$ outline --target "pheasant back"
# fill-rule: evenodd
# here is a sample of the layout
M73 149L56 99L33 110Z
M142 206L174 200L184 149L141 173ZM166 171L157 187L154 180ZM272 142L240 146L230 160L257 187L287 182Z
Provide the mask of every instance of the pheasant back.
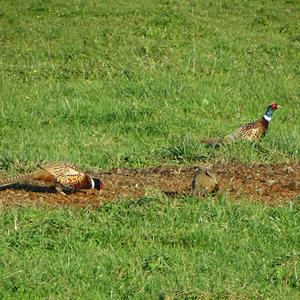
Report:
M252 142L261 140L265 135L267 131L268 127L268 122L264 122L263 118L254 122L249 123L243 126L236 130L233 134L234 135L236 139L242 140L246 140Z
M55 181L63 186L68 187L75 189L79 189L83 187L87 187L89 183L89 178L87 174L81 171L79 167L77 165L71 164L67 162L59 162L57 163L53 163L43 166L42 165L42 169L50 173Z

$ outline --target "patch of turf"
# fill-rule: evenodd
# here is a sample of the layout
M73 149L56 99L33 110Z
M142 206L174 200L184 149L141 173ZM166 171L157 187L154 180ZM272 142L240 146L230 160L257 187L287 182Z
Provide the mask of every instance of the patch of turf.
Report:
M84 2L30 1L25 4L20 1L2 3L2 13L0 17L1 32L0 75L1 80L0 111L0 162L9 154L13 161L23 162L25 169L29 163L45 160L69 160L87 167L108 169L115 166L145 166L160 163L162 159L168 162L189 162L199 158L267 162L299 160L299 96L297 90L299 31L297 6L295 1L280 1L261 4L258 0L250 3L223 1L219 2L153 1L146 8L140 0L128 3L90 0ZM257 119L264 113L267 105L273 101L278 101L284 108L280 111L276 111L261 152L249 146L221 150L216 154L196 143L205 137L225 135L244 123ZM186 142L186 136L191 141L183 151L178 148ZM11 165L4 170L12 173L18 170Z
M239 203L232 203L223 198L216 201L207 200L202 202L192 198L169 199L159 196L147 196L136 202L124 201L105 205L100 210L80 209L60 209L56 210L20 207L9 210L2 210L0 218L1 222L1 296L6 299L15 298L66 298L71 297L76 299L131 298L208 298L257 298L296 299L299 295L299 241L298 237L299 221L299 208L295 203L289 206L273 208L255 204Z

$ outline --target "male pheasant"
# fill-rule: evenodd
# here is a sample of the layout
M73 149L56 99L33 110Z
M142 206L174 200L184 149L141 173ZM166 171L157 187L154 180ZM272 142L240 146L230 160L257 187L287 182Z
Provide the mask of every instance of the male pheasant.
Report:
M273 111L279 109L281 106L276 103L273 103L268 106L266 111L262 118L250 123L248 123L241 127L237 129L233 132L223 137L210 138L202 141L204 144L212 146L219 146L232 143L238 140L245 140L253 142L262 140L267 132L269 124L272 118Z
M93 188L99 190L103 188L103 183L99 178L93 177L87 173L82 171L79 167L73 164L66 162L56 162L41 166L41 168L30 173L20 175L0 180L0 187L10 185L15 183L19 183L24 182L31 180L36 181L41 181L47 183L53 184L57 189L63 193L63 190L67 190L76 191L83 189L89 189Z

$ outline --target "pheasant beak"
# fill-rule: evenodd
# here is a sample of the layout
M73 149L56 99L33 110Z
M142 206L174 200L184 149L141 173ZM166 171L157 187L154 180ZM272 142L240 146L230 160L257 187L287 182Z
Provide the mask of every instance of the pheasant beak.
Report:
M280 109L282 107L279 105L277 105L277 109Z

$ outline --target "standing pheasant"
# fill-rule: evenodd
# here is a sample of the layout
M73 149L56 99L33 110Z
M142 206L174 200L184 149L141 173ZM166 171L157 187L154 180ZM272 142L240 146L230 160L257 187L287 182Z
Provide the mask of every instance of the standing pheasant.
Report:
M204 144L212 146L219 146L232 143L238 140L245 140L253 142L261 140L265 135L268 129L269 123L272 118L273 111L278 109L281 107L277 103L273 103L268 106L266 111L262 118L250 123L248 123L241 127L237 129L233 132L223 137L210 138L202 141Z
M57 189L63 193L63 190L70 190L75 191L83 189L89 189L94 188L98 190L103 189L103 183L99 178L93 177L87 173L82 171L79 167L73 164L66 162L55 162L42 166L41 168L30 173L20 175L0 180L0 187L17 183L25 182L30 180L37 181L41 181L47 183L53 184Z

